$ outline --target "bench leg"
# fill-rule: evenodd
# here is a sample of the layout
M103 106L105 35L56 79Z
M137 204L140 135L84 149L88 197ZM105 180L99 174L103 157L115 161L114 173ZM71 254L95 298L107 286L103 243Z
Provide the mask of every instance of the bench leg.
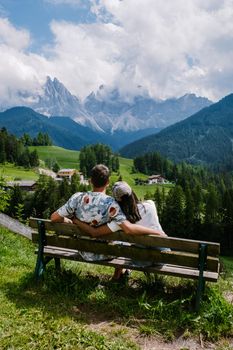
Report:
M58 273L62 272L61 271L61 265L60 258L54 258L55 262L55 268Z
M44 258L44 254L45 236L45 226L43 221L38 220L37 224L38 224L39 241L39 245L37 254L37 258L35 270L35 276L38 281L40 278L45 270L46 263Z
M199 274L197 290L196 298L195 311L198 312L200 308L200 305L203 293L204 293L205 285L204 270L206 265L207 251L207 245L205 244L200 244L199 251Z
M37 260L35 270L35 276L38 281L39 279L42 275L45 270L45 263L43 255L43 252L42 252L38 250Z

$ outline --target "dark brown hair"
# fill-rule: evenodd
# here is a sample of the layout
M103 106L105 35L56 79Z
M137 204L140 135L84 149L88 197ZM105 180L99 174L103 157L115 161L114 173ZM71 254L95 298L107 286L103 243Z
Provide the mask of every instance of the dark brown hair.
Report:
M141 216L139 212L137 204L139 203L139 201L135 193L134 194L133 190L131 195L127 195L127 194L122 196L120 201L118 201L118 203L126 217L128 221L132 222L130 223L135 223L140 220L141 220Z
M99 165L94 166L91 171L91 181L94 187L99 188L104 186L108 183L110 174L108 167L102 164L97 164Z

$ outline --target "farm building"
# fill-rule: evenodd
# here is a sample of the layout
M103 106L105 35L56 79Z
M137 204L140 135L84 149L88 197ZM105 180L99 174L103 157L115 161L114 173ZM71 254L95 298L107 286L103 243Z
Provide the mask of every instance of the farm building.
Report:
M148 177L148 182L146 183L151 184L164 184L169 182L166 179L160 175L152 175Z

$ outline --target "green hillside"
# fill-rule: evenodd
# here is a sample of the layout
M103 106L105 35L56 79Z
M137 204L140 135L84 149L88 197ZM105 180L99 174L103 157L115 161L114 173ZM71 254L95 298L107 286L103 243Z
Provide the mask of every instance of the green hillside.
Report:
M150 152L158 152L162 155L176 162L181 162L183 161L195 164L203 164L215 166L224 166L226 170L233 169L233 153L232 149L233 129L233 93L218 102L202 110L190 117L163 130L159 133L155 135L151 135L126 146L121 151L121 155L125 157L135 157Z
M138 178L145 180L149 177L148 176L139 172L135 173L132 173L133 161L133 159L129 159L121 157L119 158L120 164L120 174L123 180L127 182L133 189L137 195L139 199L143 199L147 193L154 194L155 191L157 187L161 185L155 185L157 184L149 185L135 185L135 179ZM111 177L111 182L113 183L118 180L119 176L120 175L114 174ZM163 186L164 186L166 190L169 190L172 185L162 185Z
M54 146L30 146L30 150L36 149L38 153L40 160L44 161L49 158L53 159L57 161L61 168L74 168L79 170L79 151L68 150L60 147ZM141 173L132 173L133 160L125 158L119 157L120 165L120 169L119 173L113 173L111 177L111 184L118 180L121 174L122 179L130 184L139 197L143 199L146 193L154 193L156 188L159 185L134 185L136 178L146 179L148 177ZM28 170L21 167L17 167L12 164L0 164L0 176L3 176L7 181L11 181L16 179L27 180L35 180L38 178L38 174L32 169ZM166 185L166 189L170 187L170 185Z
M12 164L6 163L8 164L0 164L0 177L2 177L7 180L5 181L24 180L36 180L38 179L38 175L35 171L23 168L23 167L16 166Z
M65 149L61 147L55 146L32 146L28 149L32 150L36 149L38 153L40 159L44 161L49 158L52 159L56 160L61 168L70 168L79 169L79 151Z

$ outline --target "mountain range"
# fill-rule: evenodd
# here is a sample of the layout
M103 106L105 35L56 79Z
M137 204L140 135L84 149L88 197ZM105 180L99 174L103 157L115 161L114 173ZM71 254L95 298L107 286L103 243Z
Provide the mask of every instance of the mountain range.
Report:
M132 98L123 97L118 89L111 89L105 86L100 86L97 92L93 92L82 101L68 90L58 79L48 77L44 85L43 85L40 93L22 93L22 105L29 107L41 114L49 116L61 116L69 117L80 125L91 128L96 131L111 134L118 132L133 132L148 129L158 130L190 116L204 107L209 106L212 102L206 98L202 97L198 97L194 94L187 94L179 98L163 100L153 99L147 94L141 92L140 87L138 87L138 95ZM7 107L16 107L10 105Z
M209 106L202 109L187 118L161 130L151 127L146 128L153 116L152 112L153 108L149 109L149 105L160 104L160 112L164 107L168 116L174 109L174 114L179 109L187 110L188 104L191 112L193 106L198 99L195 95L186 95L179 99L171 99L163 102L153 101L148 98L134 97L134 104L130 110L128 109L130 102L123 102L117 90L111 92L110 97L108 93L104 98L104 87L100 88L96 94L92 93L82 103L73 95L57 80L52 81L49 77L46 86L46 90L43 96L37 96L36 109L50 116L39 113L28 107L14 107L0 113L0 127L6 127L8 131L18 136L28 133L33 137L37 135L39 131L48 133L54 144L65 148L78 150L85 145L100 142L110 145L115 150L119 150L123 156L131 158L149 152L157 151L176 162L184 161L199 164L212 164L219 166L224 165L229 168L233 169L233 93L214 104L210 104L210 100L205 101ZM149 122L139 129L132 124L133 120L128 117L124 131L118 126L128 112L140 121L144 120ZM68 116L51 116L56 113L65 114L66 103L72 118ZM86 127L86 115L91 124ZM78 116L74 111L79 109ZM85 122L76 119L81 117ZM110 125L110 120L116 122ZM96 118L94 124L92 116ZM144 117L139 119L139 114Z
M68 90L58 79L47 77L46 83L44 84L40 93L34 94L21 92L22 102L27 106L10 108L1 114L0 119L0 126L5 126L11 132L19 136L26 132L34 136L40 131L47 132L50 136L54 144L72 149L78 149L86 144L100 142L108 144L115 150L120 148L129 143L151 134L159 132L163 128L169 125L185 118L204 107L213 104L208 99L191 94L187 94L179 98L163 100L157 100L153 99L147 95L140 93L135 97L130 99L123 98L118 89L110 89L102 85L95 94L94 91L82 101L68 91Z
M188 118L164 129L160 133L148 136L132 143L122 148L120 152L123 156L131 158L149 152L158 152L176 162L184 161L196 164L200 164L215 165L219 166L224 165L225 169L233 169L233 94L230 94L218 102L210 106L205 108Z

